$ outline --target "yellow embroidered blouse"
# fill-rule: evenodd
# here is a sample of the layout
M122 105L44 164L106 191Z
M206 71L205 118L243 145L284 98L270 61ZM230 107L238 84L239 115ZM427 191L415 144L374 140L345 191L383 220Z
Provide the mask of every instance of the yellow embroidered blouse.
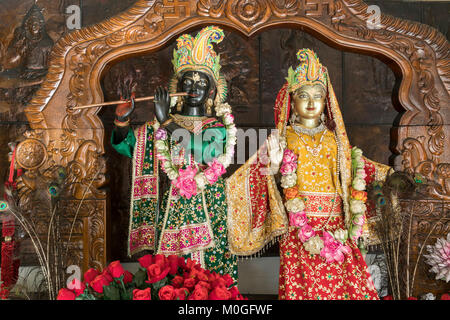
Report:
M297 169L297 186L300 193L304 192L325 193L333 193L337 190L341 196L342 192L337 173L337 145L333 133L326 129L314 135L314 138L308 135L295 132L292 127L288 126L286 130L287 147L291 150L298 156ZM312 148L320 148L319 143L322 146L317 156L313 156L307 149L305 143ZM320 142L322 135L324 135L321 144Z

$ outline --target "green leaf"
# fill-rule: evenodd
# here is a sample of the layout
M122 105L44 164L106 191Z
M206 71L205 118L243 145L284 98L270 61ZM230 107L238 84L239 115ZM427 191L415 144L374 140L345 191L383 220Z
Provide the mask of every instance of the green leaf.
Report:
M122 290L120 292L120 296L121 300L132 300L133 298L133 290L136 288L132 287L130 287L125 290L126 291Z
M103 286L103 291L105 301L106 300L120 300L120 290L113 284L107 286Z
M158 293L161 288L168 284L168 279L166 278L163 279L151 285L151 289L152 299L155 300L159 299Z
M293 69L291 68L293 67L289 67L288 72L288 77L286 77L286 79L289 85L291 85L295 83L295 73Z
M146 284L145 281L147 278L147 273L145 270L141 269L139 269L135 274L133 278L133 281L137 288L138 288L142 290Z
M95 296L93 294L86 292L82 294L75 298L77 299L74 300L97 300Z

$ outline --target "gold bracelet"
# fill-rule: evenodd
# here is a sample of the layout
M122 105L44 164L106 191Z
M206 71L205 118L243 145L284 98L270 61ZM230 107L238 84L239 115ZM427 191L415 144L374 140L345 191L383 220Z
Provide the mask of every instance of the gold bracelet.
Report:
M163 122L161 126L164 127L171 123L172 121L173 123L173 118L169 118L169 119L164 122Z
M114 123L115 125L119 127L125 127L129 126L130 120L130 119L125 120L127 121L122 122L116 119L115 118Z

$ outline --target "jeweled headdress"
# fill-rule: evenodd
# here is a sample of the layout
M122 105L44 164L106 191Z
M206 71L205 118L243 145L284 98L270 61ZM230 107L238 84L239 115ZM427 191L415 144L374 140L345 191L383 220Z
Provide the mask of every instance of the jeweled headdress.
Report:
M297 52L297 57L300 61L300 63L294 71L291 66L288 71L288 76L286 79L288 83L288 88L289 92L293 92L303 85L312 84L321 84L326 90L328 83L328 75L326 67L322 66L315 52L310 49L302 49Z
M226 81L220 71L221 67L220 62L220 55L217 55L213 47L212 43L220 43L224 38L224 34L223 30L216 26L209 26L202 29L195 37L195 38L188 34L184 34L177 39L177 49L174 49L172 61L176 78L187 71L201 71L210 75L215 82L218 91L217 96L221 102L225 101L227 90Z

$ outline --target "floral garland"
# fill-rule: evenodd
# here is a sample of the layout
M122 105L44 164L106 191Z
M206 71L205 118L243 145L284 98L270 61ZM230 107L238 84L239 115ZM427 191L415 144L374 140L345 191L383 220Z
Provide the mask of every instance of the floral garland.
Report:
M179 190L179 194L189 199L190 198L205 189L207 184L213 185L218 179L221 176L226 172L226 168L231 164L234 154L234 147L237 141L236 134L237 130L234 121L234 117L231 112L231 106L227 103L219 103L215 108L217 116L221 117L226 129L226 136L225 153L216 158L211 162L207 164L207 168L203 171L194 161L194 165L188 165L185 169L179 168L173 163L170 155L168 133L164 128L161 128L159 122L155 121L153 127L155 131L155 144L157 153L156 156L161 162L161 166L163 170L168 176L171 181L173 186Z
M361 236L365 217L367 194L364 190L366 187L364 166L364 162L362 158L362 151L354 146L351 153L352 155L352 168L354 178L352 182L350 203L351 223L349 230L338 229L334 233L324 230L321 238L309 223L309 220L306 214L304 201L298 196L297 181L297 162L298 158L292 150L286 148L284 152L280 171L282 175L281 181L281 185L284 190L285 200L285 207L289 214L289 219L290 225L299 228L298 236L304 247L310 254L318 254L325 259L327 263L331 263L335 261L340 263L344 261L344 255L352 253L350 247L345 244L349 237L355 241ZM285 146L287 141L283 141Z

